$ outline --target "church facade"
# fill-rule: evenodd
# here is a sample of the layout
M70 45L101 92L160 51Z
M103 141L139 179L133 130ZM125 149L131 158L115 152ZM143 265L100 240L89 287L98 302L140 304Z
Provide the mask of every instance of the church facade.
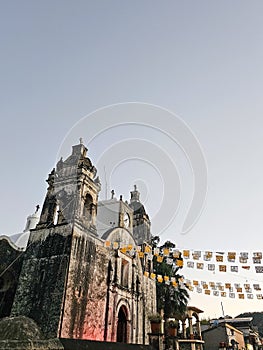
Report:
M147 344L150 327L148 315L156 311L156 286L154 281L144 275L145 271L152 272L152 262L145 257L141 258L135 251L150 241L150 220L139 198L139 193L135 187L129 203L121 199L116 199L113 194L110 200L98 202L101 186L95 167L87 156L87 148L81 143L72 147L72 154L65 160L60 160L49 175L47 192L41 212L39 221L35 228L31 229L26 249L22 254L21 265L17 269L17 282L16 291L11 294L12 303L2 316L8 316L9 308L11 316L23 315L34 320L47 338L68 338L140 344ZM3 284L8 270L2 274Z

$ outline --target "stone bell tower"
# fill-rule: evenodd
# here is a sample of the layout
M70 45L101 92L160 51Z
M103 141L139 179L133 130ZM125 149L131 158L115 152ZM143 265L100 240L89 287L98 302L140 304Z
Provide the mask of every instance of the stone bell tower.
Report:
M86 157L87 148L81 143L72 147L72 154L64 161L60 159L56 166L49 175L47 182L49 186L41 214L39 223L37 227L39 229L48 228L55 225L72 224L76 224L96 236L96 215L98 198L98 194L100 190L100 182L98 177L96 178L97 169L92 164L90 159Z
M69 282L68 278L69 272L75 269L78 276L76 265L72 264L72 254L77 252L81 253L84 241L88 236L91 240L97 238L96 225L96 218L98 195L101 186L99 179L96 175L96 169L87 155L87 149L80 140L80 144L73 146L71 154L64 162L62 158L49 175L47 180L48 186L46 197L42 209L39 222L35 229L31 230L12 310L12 315L24 315L35 320L47 337L52 338L60 335L66 295ZM93 248L86 244L86 252ZM73 283L78 284L77 280Z
M150 233L151 223L148 214L147 214L144 206L140 201L140 193L137 189L137 185L134 185L134 190L130 192L131 195L130 202L129 206L133 209L134 213L133 214L133 235L135 240L138 245L140 245L146 242L150 242L151 238L151 231Z

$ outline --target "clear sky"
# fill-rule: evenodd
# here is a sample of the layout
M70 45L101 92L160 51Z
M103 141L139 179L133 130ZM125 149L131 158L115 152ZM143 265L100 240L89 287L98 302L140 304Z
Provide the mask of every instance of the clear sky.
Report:
M179 247L200 250L222 250L255 251L262 250L263 168L262 164L263 134L263 96L263 43L262 1L225 0L175 1L66 1L10 1L0 3L0 34L1 38L0 93L1 125L0 133L1 159L1 210L0 233L9 235L23 231L27 214L31 214L37 204L42 204L45 195L47 174L53 167L65 136L73 130L77 131L75 144L81 135L88 144L88 129L79 129L75 124L98 108L112 104L135 101L157 105L170 110L182 119L196 136L202 146L208 169L208 191L205 208L198 222L187 235L181 235L176 219L163 235L163 239L175 240ZM152 172L142 166L136 174L137 165L136 160L129 160L123 168L116 167L111 184L118 195L122 193L127 200L134 180L140 184L149 213L153 218L153 232L157 233L154 218L159 210L167 171L153 163ZM165 150L165 154L181 162L182 155L163 135L133 127L122 126L104 134L89 144L89 154L96 163L105 149L136 136L141 141L145 138L152 143L152 153L156 148ZM211 316L220 315L220 299L198 296L193 297L193 302ZM263 310L259 302L252 304L248 301L233 304L230 300L225 311L234 315L240 311ZM169 201L178 201L171 189ZM174 127L172 123L163 126L163 130ZM93 120L100 129L101 119ZM186 189L185 200L189 197ZM103 165L98 169L103 172ZM103 189L101 196L106 196Z

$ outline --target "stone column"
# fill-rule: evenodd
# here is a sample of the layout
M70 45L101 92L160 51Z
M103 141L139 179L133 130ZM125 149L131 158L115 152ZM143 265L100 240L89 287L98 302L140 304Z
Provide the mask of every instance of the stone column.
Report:
M189 327L190 339L194 339L193 329L192 318L193 317L188 317L189 325Z
M186 320L182 320L182 331L183 339L186 339Z
M202 340L201 325L199 320L196 321L197 332L200 340Z

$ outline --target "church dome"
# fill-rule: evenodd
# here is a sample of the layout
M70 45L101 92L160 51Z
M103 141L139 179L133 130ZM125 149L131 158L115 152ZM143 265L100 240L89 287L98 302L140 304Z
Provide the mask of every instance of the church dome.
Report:
M0 320L0 340L22 340L26 341L35 340L40 340L44 339L44 338L36 323L31 319L24 316L18 316L16 317L7 317Z

